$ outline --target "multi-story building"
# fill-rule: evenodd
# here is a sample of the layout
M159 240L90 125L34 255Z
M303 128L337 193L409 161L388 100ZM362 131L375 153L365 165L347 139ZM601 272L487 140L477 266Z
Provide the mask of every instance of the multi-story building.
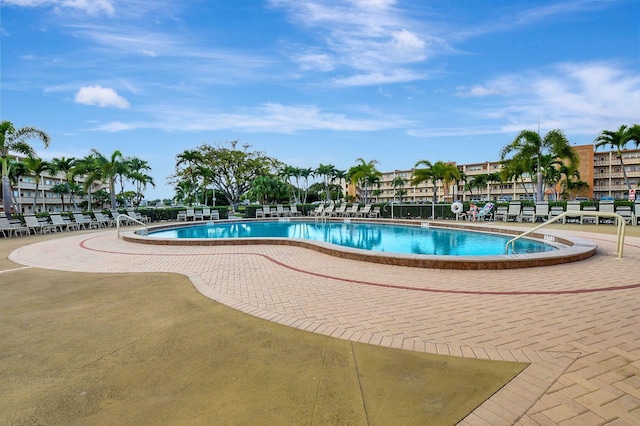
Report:
M12 199L11 203L15 210L14 213L25 214L30 214L46 212L59 212L63 211L63 201L60 195L53 191L55 186L66 182L64 174L62 173L53 174L49 172L45 172L41 176L37 184L35 175L23 175L18 178L17 186L12 187ZM83 195L75 194L71 200L69 194L64 194L64 210L72 210L76 206L86 208L88 201L88 195ZM101 182L92 183L91 194L108 187ZM83 186L84 180L80 175L74 178L76 184ZM0 213L3 209L2 204L0 202ZM95 204L95 197L93 201Z
M573 146L580 160L579 167L580 179L589 185L572 195L597 199L608 197L616 199L628 199L629 191L625 182L621 164L616 151L601 152L595 151L593 145ZM441 181L436 183L436 194L438 201L450 201L489 200L493 201L532 200L535 186L530 176L526 175L521 179L504 182L496 181L489 181L484 188L476 188L472 191L465 191L465 181L443 186ZM432 202L434 191L434 182L427 181L415 186L411 184L414 169L383 172L380 182L380 186L374 193L373 198L376 202L385 203L393 201L419 203ZM499 161L487 161L487 162L458 165L451 161L466 177L467 182L479 175L489 175L501 172L502 166ZM640 149L622 151L622 157L625 171L631 188L637 188L640 181ZM554 191L547 190L545 199L554 199ZM404 182L403 186L393 185L397 178L402 178ZM354 194L354 188L348 187L349 193Z

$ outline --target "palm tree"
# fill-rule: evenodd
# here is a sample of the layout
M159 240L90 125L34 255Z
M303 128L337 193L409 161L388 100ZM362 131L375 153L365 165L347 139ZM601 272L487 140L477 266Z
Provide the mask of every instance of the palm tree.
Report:
M531 158L527 158L520 156L514 156L513 158L502 160L502 168L500 172L503 181L513 181L515 183L519 180L528 197L528 190L524 178L527 174L528 176L534 168L533 162Z
M100 165L95 154L90 154L82 158L76 160L72 173L73 179L79 175L84 177L83 189L88 195L88 202L87 206L88 210L92 210L93 206L92 197L92 187L94 182L102 180Z
M115 185L116 179L122 169L122 164L125 160L122 154L118 149L114 151L109 158L106 157L94 148L90 151L95 157L97 168L96 177L99 176L99 180L103 182L108 182L109 186L111 209L116 209L117 205L115 189Z
M20 191L20 187L21 177L27 175L29 172L27 167L25 163L20 161L13 160L9 160L8 164L10 186L18 189L18 194ZM20 212L22 211L21 199L14 196L13 192L11 193L13 202L12 204L15 206L15 211Z
M343 186L344 182L342 181L346 180L347 176L347 172L348 171L344 170L335 169L334 171L333 178L332 182L333 181L337 180L338 182L337 186L338 186L337 200L342 199L344 195L343 192Z
M73 170L76 160L75 158L59 157L61 158L52 158L50 171L55 174L60 172L64 174L65 181L68 185L69 190L70 204L74 203L74 208L77 209L74 197L73 197L75 186L76 185L72 185L73 176Z
M403 195L407 193L406 192L403 188L406 183L406 180L400 176L397 176L392 180L391 184L395 191L394 195L398 195L399 197L399 202L402 203L403 201Z
M329 201L330 197L329 186L329 182L333 176L336 170L335 166L328 164L320 164L316 170L315 169L315 174L323 177L323 184L325 195L325 201Z
M138 157L133 157L128 160L129 172L129 176L136 186L136 193L133 202L136 206L139 205L143 195L142 193L142 189L146 189L147 184L151 184L155 188L155 184L152 177L144 172L152 170L150 166L149 166L147 161L139 159ZM204 170L200 170L200 173L204 175L208 169ZM205 195L206 197L206 190ZM206 205L206 198L205 203Z
M369 203L369 185L377 182L379 186L379 183L382 173L376 169L375 165L378 164L378 160L371 160L368 162L361 158L357 158L356 161L360 163L350 168L347 173L347 177L357 189L360 184L363 191L365 204Z
M43 131L34 127L29 126L16 129L12 123L8 121L3 121L0 124L0 159L2 163L2 188L4 212L7 218L11 218L11 188L9 178L8 156L10 151L16 152L31 157L36 157L35 150L26 142L33 138L40 139L45 147L48 147L50 140L49 135Z
M202 154L196 150L186 150L176 156L177 161L176 164L176 168L178 168L186 163L186 165L183 171L186 176L186 178L189 182L189 186L183 186L182 189L190 188L192 192L187 198L191 200L196 199L195 195L198 190L198 179L197 166L202 162L203 158Z
M35 214L36 211L39 185L42 177L42 173L46 171L52 171L53 167L50 163L45 161L40 158L30 157L24 158L24 162L30 172L34 174L35 178L35 190L33 204L32 209ZM45 199L43 192L43 203L42 210L45 211L45 205L44 207Z
M64 195L68 193L70 193L70 186L69 184L65 182L66 183L60 183L55 185L51 188L51 192L60 196L62 205L62 211L65 211Z
M451 182L460 180L460 171L456 166L450 163L446 163L442 161L438 161L433 164L427 160L420 160L415 165L416 168L413 172L413 177L411 181L411 185L418 185L423 182L431 180L433 184L433 203L437 203L437 183L442 182L443 189L446 191L446 187ZM419 168L421 165L426 167L422 168Z
M524 130L519 133L513 141L502 149L500 154L502 162L507 160L510 155L521 160L525 158L530 158L536 169L528 171L533 174L534 170L536 175L536 186L535 197L536 201L543 199L544 172L541 166L542 155L551 155L555 158L566 160L577 167L579 160L578 156L561 130L555 129L550 131L542 138L538 132L528 130Z
M635 142L636 146L640 145L640 125L637 124L630 127L623 125L616 131L603 130L595 140L595 149L608 145L616 151L621 164L624 180L629 190L631 190L631 185L627 176L622 156L622 152L626 147L629 142Z

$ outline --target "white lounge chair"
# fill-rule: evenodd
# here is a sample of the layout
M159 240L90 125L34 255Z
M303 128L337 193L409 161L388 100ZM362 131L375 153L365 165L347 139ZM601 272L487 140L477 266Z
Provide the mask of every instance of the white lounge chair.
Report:
M55 232L56 228L52 225L45 221L41 221L34 216L28 216L27 214L24 218L26 226L29 230L29 232L33 231L34 234L42 234L46 233Z
M543 222L546 222L549 218L549 206L548 202L544 201L541 201L536 203L535 208L534 218L533 222L537 222L538 218L541 218Z
M612 200L601 200L598 207L598 211L602 212L613 213L615 212L614 201ZM599 219L601 224L602 223L611 223L609 224L615 223L614 218L602 217Z
M195 209L191 208L187 208L186 213L186 221L195 221L196 218L195 213Z
M566 209L567 215L563 219L563 223L573 222L583 224L583 217L581 211L581 201L568 201L567 204L567 211Z
M208 207L204 207L202 210L202 219L205 220L211 220L212 218L211 209ZM216 211L217 213L217 210Z
M94 220L90 217L88 217L81 213L73 213L73 218L76 224L78 224L78 227L82 227L83 229L87 229L98 228L99 224Z
M522 208L521 217L521 221L524 222L535 222L535 207L533 206L525 206Z
M25 226L20 225L22 224L17 223L13 223L4 216L0 216L0 230L5 238L7 237L18 236L18 232L21 235L29 235L29 229Z
M58 230L63 231L78 230L81 226L75 222L65 221L59 213L49 213L49 217L53 226Z
M290 207L290 215L293 216L300 216L303 214L296 208L298 207L294 204L293 203Z
M499 206L496 208L496 212L494 215L494 220L497 221L506 221L506 219L508 211L508 207L504 206Z
M102 212L95 212L94 210L93 215L94 217L100 227L111 227L115 226L115 223L113 219L108 218L104 216Z
M633 213L630 206L624 206L623 205L615 207L615 212L624 218L624 219L627 224L631 224L634 222Z
M517 222L521 222L522 221L521 212L521 202L519 201L510 201L507 213L505 217L505 221L507 222L512 219Z

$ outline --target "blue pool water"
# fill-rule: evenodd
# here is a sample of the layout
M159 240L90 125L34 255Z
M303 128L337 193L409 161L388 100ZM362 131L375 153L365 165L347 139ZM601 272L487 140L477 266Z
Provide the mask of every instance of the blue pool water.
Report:
M495 234L449 229L383 224L329 222L252 222L241 222L219 223L177 228L150 232L149 237L176 239L191 238L292 238L319 241L354 248L381 252L411 254L458 256L477 256L504 255L506 242L512 237ZM556 250L554 246L533 240L522 239L515 242L514 252L519 254L544 252Z

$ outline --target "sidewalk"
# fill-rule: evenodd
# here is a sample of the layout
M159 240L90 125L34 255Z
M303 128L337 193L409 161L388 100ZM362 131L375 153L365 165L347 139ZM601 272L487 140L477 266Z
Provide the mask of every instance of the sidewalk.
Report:
M475 425L490 424L640 424L640 281L636 273L640 254L640 238L627 237L624 260L615 259L615 236L571 232L599 244L598 255L588 260L566 265L503 271L452 271L409 268L350 261L299 248L283 246L257 246L179 247L133 244L118 240L112 230L40 242L14 251L9 259L21 264L43 268L83 272L179 272L188 276L201 293L213 299L252 315L305 330L350 340L426 352L487 359L524 361L532 363L524 372L466 418L463 424Z

